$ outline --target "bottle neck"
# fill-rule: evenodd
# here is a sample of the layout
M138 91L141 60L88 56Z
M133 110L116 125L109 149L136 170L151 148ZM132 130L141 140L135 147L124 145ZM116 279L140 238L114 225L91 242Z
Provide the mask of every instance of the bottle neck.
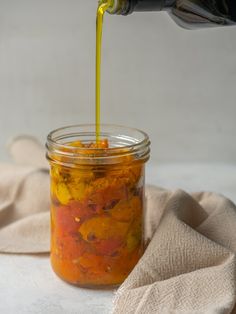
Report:
M110 7L107 11L111 14L115 14L126 15L130 14L135 11L143 11L141 12L148 11L160 11L166 7L174 6L175 0L113 0Z
M127 14L131 13L131 0L112 0L111 3L110 7L107 10L107 12L111 14L122 15L129 15Z

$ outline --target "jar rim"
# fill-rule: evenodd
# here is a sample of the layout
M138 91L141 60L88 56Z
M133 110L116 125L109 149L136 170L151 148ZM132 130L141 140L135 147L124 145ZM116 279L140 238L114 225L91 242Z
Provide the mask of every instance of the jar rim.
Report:
M109 163L118 163L116 159L125 156L131 155L139 157L139 159L148 159L150 151L150 142L148 134L138 129L114 124L101 124L101 139L108 139L110 147L106 149L102 148L86 147L78 147L71 145L75 139L83 141L81 139L86 139L88 144L89 143L96 141L95 124L77 124L58 128L50 132L47 138L46 149L47 147L47 155L48 159L57 161L57 156L64 156L85 162L92 163L92 159L96 160L103 160L104 164L109 158ZM111 159L115 159L112 162Z

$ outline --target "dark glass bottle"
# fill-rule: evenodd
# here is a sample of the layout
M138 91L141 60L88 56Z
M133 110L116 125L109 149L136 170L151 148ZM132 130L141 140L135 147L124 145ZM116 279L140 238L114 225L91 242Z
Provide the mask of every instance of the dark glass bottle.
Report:
M111 6L108 12L112 14L116 14L127 15L137 11L168 11L172 18L180 25L187 28L204 27L222 25L231 25L236 24L236 0L113 0L111 2Z

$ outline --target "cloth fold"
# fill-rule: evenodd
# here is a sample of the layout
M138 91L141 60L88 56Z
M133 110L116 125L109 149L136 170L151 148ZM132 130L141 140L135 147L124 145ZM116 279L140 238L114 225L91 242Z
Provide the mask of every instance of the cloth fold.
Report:
M8 148L14 164L0 164L0 252L9 253L42 253L49 252L49 209L50 205L49 194L49 175L48 166L45 160L45 151L43 145L33 138L28 136L18 137L9 143Z
M114 314L126 313L145 314L159 313L164 314L177 313L195 314L236 313L235 305L236 293L236 260L235 256L236 248L236 208L234 204L222 196L211 193L197 193L190 195L180 190L171 192L152 187L147 188L147 218L146 227L152 239L140 261L127 279L118 290L115 301Z
M142 258L126 280L117 291L114 303L113 314L215 314L235 314L236 288L236 207L231 201L220 195L206 192L189 194L181 190L170 191L148 185L146 191L147 209L145 215L145 228L148 245ZM17 137L7 146L15 164L0 164L0 253L40 253L49 252L49 174L43 146L32 137Z

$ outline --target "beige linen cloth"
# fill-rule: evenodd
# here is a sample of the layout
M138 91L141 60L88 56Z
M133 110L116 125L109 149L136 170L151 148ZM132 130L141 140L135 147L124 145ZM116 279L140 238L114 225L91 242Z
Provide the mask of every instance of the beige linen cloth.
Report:
M235 303L236 299L236 206L230 201L222 196L212 193L197 193L190 195L181 190L169 191L154 187L147 187L146 236L150 242L143 257L127 279L116 293L113 310L114 314L179 314L221 314L236 313ZM48 167L43 146L31 137L20 137L9 143L9 151L16 164L0 164L0 252L11 253L40 253L49 251L49 182Z

